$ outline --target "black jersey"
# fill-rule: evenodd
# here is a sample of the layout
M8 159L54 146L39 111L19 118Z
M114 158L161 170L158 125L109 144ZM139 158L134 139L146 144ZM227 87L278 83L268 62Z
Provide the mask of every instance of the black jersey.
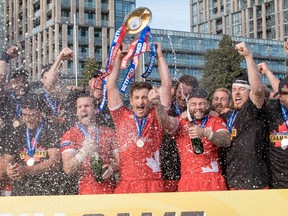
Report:
M231 135L232 142L229 148L224 149L225 156L224 161L224 169L228 188L241 189L260 189L268 186L268 176L265 159L265 154L266 148L263 136L264 127L263 120L263 110L256 107L251 100L248 100L242 109L240 109L233 123L233 127ZM229 119L234 111L230 111L222 116L228 122Z
M270 139L268 151L268 167L271 175L270 180L270 188L288 188L288 148L285 149L284 146L281 146L281 142L283 143L287 140L288 142L288 129L285 123L281 108L280 101L278 100L271 100L267 106L269 127L270 136L269 137Z

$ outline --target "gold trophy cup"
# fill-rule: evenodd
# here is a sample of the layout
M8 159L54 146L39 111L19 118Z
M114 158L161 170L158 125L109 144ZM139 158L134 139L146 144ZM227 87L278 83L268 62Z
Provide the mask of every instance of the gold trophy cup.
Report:
M136 34L142 31L150 22L152 18L152 15L151 10L145 7L141 7L134 9L134 10L127 14L123 22L124 25L126 29L127 34Z

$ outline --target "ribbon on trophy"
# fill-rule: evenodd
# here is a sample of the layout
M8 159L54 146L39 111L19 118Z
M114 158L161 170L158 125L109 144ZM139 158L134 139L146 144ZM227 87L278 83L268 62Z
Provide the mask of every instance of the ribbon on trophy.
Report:
M116 32L113 39L110 47L109 56L106 66L105 71L94 81L94 86L96 86L105 78L111 73L113 68L116 57L116 55L119 50L124 39L126 34L136 34L141 32L139 39L137 39L130 45L129 50L127 54L123 59L121 63L121 69L126 68L128 60L131 58L133 58L128 71L126 77L133 77L136 70L139 62L139 58L140 54L147 51L148 47L147 43L148 37L152 38L148 25L150 22L152 15L149 9L144 7L140 7L135 9L128 14L125 18L122 25ZM103 84L103 95L99 110L103 110L106 100L106 82L104 79ZM153 66L155 61L156 54L155 44L151 46L152 54L155 49L155 56L150 58L150 63L147 71L151 71L147 76L145 71L146 77L152 72L151 61L151 59L154 59Z

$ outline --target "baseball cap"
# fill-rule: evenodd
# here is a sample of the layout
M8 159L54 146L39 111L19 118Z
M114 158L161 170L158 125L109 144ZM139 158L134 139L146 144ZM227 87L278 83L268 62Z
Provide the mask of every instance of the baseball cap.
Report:
M278 92L276 92L273 96L274 98L280 94L284 95L288 95L288 77L285 77L287 78L281 80L279 83L278 88Z

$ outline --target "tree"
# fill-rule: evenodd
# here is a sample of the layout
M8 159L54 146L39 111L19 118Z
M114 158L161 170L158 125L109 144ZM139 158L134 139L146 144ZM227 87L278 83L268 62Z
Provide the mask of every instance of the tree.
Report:
M88 59L85 63L84 61L83 76L79 82L79 85L82 86L87 86L88 84L88 82L91 76L91 74L94 70L99 69L97 70L101 69L101 62L100 62L93 58L88 58Z
M203 71L202 76L201 85L207 92L211 94L218 88L222 87L226 88L230 90L232 85L233 78L239 74L240 74L243 69L241 69L240 64L243 59L235 49L235 45L236 43L232 40L230 36L224 35L219 42L218 49L210 50L206 52L205 57L206 62Z

